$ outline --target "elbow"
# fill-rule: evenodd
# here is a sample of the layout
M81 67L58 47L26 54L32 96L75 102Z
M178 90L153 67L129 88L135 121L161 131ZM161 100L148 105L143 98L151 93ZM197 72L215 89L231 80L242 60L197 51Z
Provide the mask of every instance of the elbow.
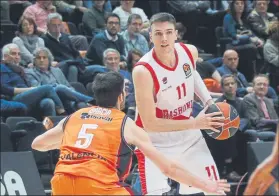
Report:
M43 148L44 150L44 146L43 143L39 141L36 139L32 142L31 147L31 148L38 151L44 151Z

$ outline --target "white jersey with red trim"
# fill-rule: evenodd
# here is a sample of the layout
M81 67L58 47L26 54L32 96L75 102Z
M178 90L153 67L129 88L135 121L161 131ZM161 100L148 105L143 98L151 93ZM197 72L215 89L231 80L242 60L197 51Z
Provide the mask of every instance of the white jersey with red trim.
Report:
M141 58L137 65L145 66L151 74L153 79L155 92L154 99L156 107L156 114L157 118L171 119L176 120L184 120L190 118L192 113L195 89L194 88L194 80L195 64L191 53L185 44L176 42L175 47L176 65L172 68L168 67L160 62L156 55L155 51L153 49ZM154 145L158 147L163 146L172 146L183 143L188 147L194 144L202 135L199 130L184 130L186 131L168 132L148 132L149 135ZM139 114L137 109L136 114L136 124L139 126L144 128Z

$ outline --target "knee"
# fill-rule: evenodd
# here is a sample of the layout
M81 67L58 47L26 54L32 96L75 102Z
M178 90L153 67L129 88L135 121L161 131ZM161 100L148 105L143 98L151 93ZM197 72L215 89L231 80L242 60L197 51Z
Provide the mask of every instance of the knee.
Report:
M69 73L73 74L76 73L77 74L78 73L78 69L77 66L73 65L69 67Z
M41 110L43 111L45 117L46 116L54 116L56 115L55 104L53 100L49 98L46 98L42 100L41 101L39 105Z
M54 91L54 90L53 86L49 85L44 85L39 87L38 87L41 91L50 92L50 91Z

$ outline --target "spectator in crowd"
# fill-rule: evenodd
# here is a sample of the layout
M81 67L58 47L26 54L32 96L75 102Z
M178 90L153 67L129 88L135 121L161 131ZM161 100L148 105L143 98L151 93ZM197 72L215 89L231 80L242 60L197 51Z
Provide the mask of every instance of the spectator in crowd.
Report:
M51 66L52 60L53 62L53 57L49 49L45 48L37 48L34 53L34 68L25 70L28 82L34 87L45 85L52 85L55 89L56 92L63 103L65 108L69 114L82 107L87 107L86 103L93 100L88 96L75 91L73 87L69 83L59 68Z
M92 36L93 34L93 37L98 33L105 30L105 21L106 13L107 13L104 9L105 4L105 0L92 0L93 3L94 1L94 5L88 11L84 13L82 20L82 21L86 35Z
M127 68L130 73L132 73L132 71L137 62L140 60L143 55L142 52L136 49L133 49L129 51L127 59Z
M269 36L264 46L264 58L266 62L267 62L269 66L269 70L268 70L270 78L270 83L271 87L276 88L279 86L279 54L279 22L277 21L273 21L275 22L270 23L269 30Z
M222 66L217 68L217 69L221 76L225 75L226 74L230 74L234 75L237 81L237 89L236 93L238 97L243 97L247 94L252 93L254 88L250 86L246 78L242 73L237 70L238 66L239 59L238 54L235 50L229 50L231 49L224 51L223 60L223 64ZM273 100L277 100L278 98L274 89L270 87L268 89L268 97L272 98Z
M44 34L47 32L47 22L46 24L48 14L56 12L56 10L55 6L52 5L52 1L50 0L36 0L36 3L32 5L25 9L23 16L27 18L32 18L35 22L37 26L37 29L39 33Z
M21 58L21 62L19 63L25 67L27 67L25 66L32 67L33 65L33 57L34 59L33 53L37 47L44 47L44 40L38 36L37 27L34 20L31 18L27 18L23 16L19 21L18 26L18 31L17 36L11 41L16 44L17 44L20 50Z
M93 6L94 6L96 2L95 1L97 0L83 0L83 3L85 7L89 9L93 8ZM104 9L105 12L112 12L112 8L111 1L109 0L105 0Z
M1 24L6 23L11 23L10 17L10 13L9 2L7 1L2 0L4 1L0 1L0 8Z
M251 94L245 96L243 100L246 109L245 112L246 117L250 120L251 126L258 130L253 132L256 138L257 135L260 140L270 141L274 141L275 136L276 125L278 124L278 116L276 113L272 100L268 99L266 96L268 90L269 82L269 78L265 75L261 74L254 77L253 84L253 88L254 92Z
M209 146L212 148L212 153L217 163L219 170L224 177L230 181L238 182L242 177L235 171L237 163L236 158L239 154L237 146L238 138L242 136L237 132L234 136L226 140L216 142L214 139L209 140L210 144ZM218 102L225 102L229 104L235 108L238 113L241 120L239 129L240 133L245 131L249 124L249 120L244 118L245 113L245 109L242 100L236 97L236 91L237 87L235 77L232 75L224 75L221 80L221 84L223 93L224 94L215 101ZM226 149L226 151L221 152L217 149Z
M118 33L120 29L120 19L118 15L111 13L113 14L108 14L108 15L105 22L106 22L106 30L97 34L93 39L90 44L86 57L90 62L90 64L95 64L102 65L103 53L107 48L111 48L115 49L120 53L121 57L121 61L125 61L125 55L126 57L125 50L125 43L123 37L120 35Z
M56 13L56 7L54 6L53 5L51 0L36 0L35 4L30 6L24 11L23 16L24 16L28 18L32 18L35 22L37 26L37 29L40 34L46 34L48 29L47 28L47 19L49 14L52 13ZM77 50L87 50L88 48L88 42L85 36L81 35L69 35L69 37L72 43ZM61 26L61 32L70 34L69 33L66 28L63 27L65 26Z
M138 14L141 16L143 23L143 29L145 29L149 27L149 20L147 16L143 10L139 8L135 7L133 7L135 2L135 0L130 0L128 1L124 0L120 0L120 6L115 8L113 11L113 13L117 14L119 16L121 24L121 31L123 31L127 29L127 23L128 19L131 14Z
M192 12L205 11L209 9L210 7L210 2L208 1L193 1L185 0L187 1L173 0L168 0L167 2L170 6L173 11L171 12L180 13L187 13Z
M187 31L187 29L181 22L177 22L176 24L177 36L177 42L181 42L186 43L188 42L185 40L183 40L184 35Z
M122 34L123 38L125 42L125 54L127 54L128 56L129 51L133 49L136 49L140 51L144 54L146 54L149 50L148 42L142 34L140 34L140 32L142 28L143 23L140 15L136 14L131 14L128 19L127 24L127 30L125 30Z
M47 19L48 26L48 30L47 34L43 35L42 38L44 39L45 45L52 52L55 61L61 63L60 65L62 70L69 82L77 82L78 80L78 73L82 73L83 72L85 68L83 64L83 60L80 55L79 53L74 47L70 40L69 35L62 33L61 34L62 16L57 13L53 13L48 15L48 21Z
M274 14L278 19L279 17L279 0L270 0L270 2L268 8L268 12L270 12Z
M249 15L247 19L251 27L253 32L259 37L262 39L266 40L268 36L268 26L271 21L276 21L277 19L277 17L272 13L268 13L267 11L269 2L271 2L268 0L254 0L254 9Z
M53 1L53 3L57 8L57 12L61 14L65 19L66 21L70 21L77 25L81 22L83 14L84 13L89 10L87 8L83 6L83 1L81 0L57 0Z
M56 114L65 115L65 110L61 101L52 86L48 85L37 87L30 87L23 69L19 64L20 60L20 52L18 46L15 44L9 44L4 46L2 50L3 60L3 64L1 64L1 90L4 95L10 96L13 101L21 102L27 106L29 112L33 112L39 109L42 111L42 116L55 116Z
M262 47L264 42L260 39L254 35L246 21L247 15L247 11L245 2L241 0L233 0L230 5L230 13L227 13L224 18L223 24L224 30L224 35L230 37L232 37L234 41L233 43L236 45L243 45L247 44L252 43L257 47Z

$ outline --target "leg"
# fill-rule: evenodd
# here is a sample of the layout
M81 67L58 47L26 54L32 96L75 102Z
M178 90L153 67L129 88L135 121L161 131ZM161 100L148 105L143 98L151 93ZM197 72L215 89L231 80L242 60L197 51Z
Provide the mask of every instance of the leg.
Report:
M260 140L265 141L274 141L276 136L276 133L271 131L264 131L262 132L258 132L258 136Z
M39 107L42 111L43 112L43 116L56 116L55 104L52 99L48 98L44 98L46 99L41 100L39 106Z
M62 103L55 91L53 87L49 85L42 85L44 86L37 87L28 91L21 93L15 96L13 99L15 101L21 102L25 104L30 110L36 109L37 105L40 104L41 100L45 98L49 98L53 100L55 104L56 109L59 110L59 113L63 113L64 112L64 108Z
M64 85L59 85L55 88L56 92L62 101L66 101L66 100L70 101L79 102L88 102L92 100L92 98L88 96L78 92Z
M244 131L244 135L246 136L246 140L248 141L252 141L253 142L257 141L258 137L258 132L256 130L250 129L248 129Z
M70 66L69 65L67 76L67 80L70 82L78 82L78 68L74 65Z
M22 103L13 101L9 101L2 99L0 100L1 106L1 116L6 116L4 117L13 116L23 116L27 114L28 108Z

